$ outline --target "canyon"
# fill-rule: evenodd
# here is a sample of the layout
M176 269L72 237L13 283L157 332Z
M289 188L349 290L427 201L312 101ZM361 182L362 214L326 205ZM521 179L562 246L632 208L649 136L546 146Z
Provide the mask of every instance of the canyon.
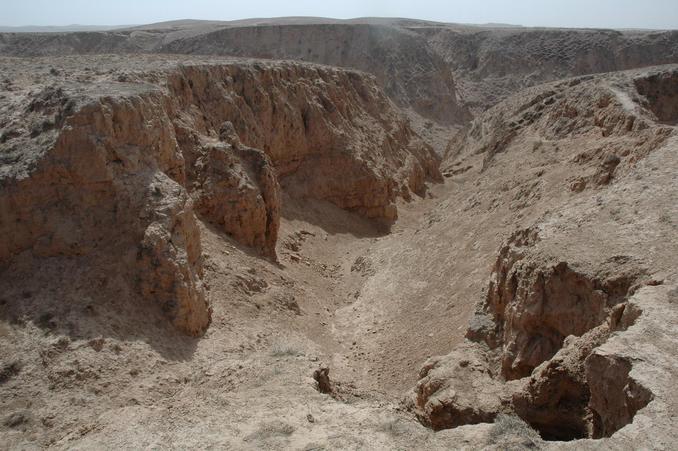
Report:
M0 148L0 441L6 449L177 448L289 449L672 449L675 445L678 310L678 179L678 32L546 29L448 24L405 19L355 19L285 18L222 22L180 21L106 31L50 33L0 33Z

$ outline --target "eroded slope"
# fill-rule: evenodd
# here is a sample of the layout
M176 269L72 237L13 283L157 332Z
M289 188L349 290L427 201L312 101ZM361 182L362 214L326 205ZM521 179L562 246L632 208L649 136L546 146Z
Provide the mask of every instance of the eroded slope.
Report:
M673 92L662 83L675 75L675 67L576 79L537 87L510 98L488 111L450 144L445 174L453 180L478 170L479 194L472 208L511 209L519 230L504 243L496 260L491 277L467 332L467 341L446 357L433 359L426 363L412 398L413 407L423 421L437 429L491 421L500 413L514 412L551 440L610 437L618 444L636 434L636 412L657 412L672 395L654 405L657 394L668 390L650 382L654 369L636 370L627 351L607 354L616 340L645 333L670 304L676 277L671 261L675 243L675 183L671 174L675 162L676 134L653 105L669 103ZM523 184L502 183L500 173L532 174ZM675 374L674 358L666 356L668 374ZM648 336L641 347L662 347ZM492 197L482 196L485 183L490 183ZM541 213L524 222L524 213Z
M201 279L200 241L194 210L247 246L253 246L274 258L280 211L279 179L293 197L323 200L388 224L396 218L395 198L425 193L424 180L438 178L436 155L417 137L366 75L313 66L245 62L163 68L161 72L121 76L110 82L110 72L91 84L81 85L76 74L60 74L56 69L46 75L47 84L33 99L26 86L9 86L2 126L3 156L2 229L4 237L0 255L4 267L24 251L39 258L101 255L120 262L119 270L138 286L142 295L159 303L179 327L196 335L205 330L210 320Z
M17 239L5 240L1 308L3 420L2 435L11 446L95 447L228 446L240 449L450 447L487 448L569 446L542 440L610 437L608 441L576 441L574 447L670 445L677 402L671 390L677 373L672 334L676 251L676 144L673 123L673 67L575 79L532 88L488 110L451 142L442 168L448 182L426 187L437 178L437 159L366 74L292 62L221 61L109 56L82 60L7 60L2 123L3 231ZM191 339L168 326L167 315L180 327L203 336ZM414 415L397 406L404 391L415 387L408 401ZM379 222L390 219L397 203L399 216L387 235ZM520 420L505 418L517 414L543 435L541 439Z

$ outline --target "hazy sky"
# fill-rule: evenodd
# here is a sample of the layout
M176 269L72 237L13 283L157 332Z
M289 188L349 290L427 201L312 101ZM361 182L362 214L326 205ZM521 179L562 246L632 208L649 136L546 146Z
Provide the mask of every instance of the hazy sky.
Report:
M498 22L525 25L624 28L678 28L678 0L427 0L216 0L0 0L0 25L10 26L31 25L61 25L76 24L99 25L137 24L187 18L197 19L230 20L255 17L316 16L343 18L374 16L407 17L449 22L478 23Z

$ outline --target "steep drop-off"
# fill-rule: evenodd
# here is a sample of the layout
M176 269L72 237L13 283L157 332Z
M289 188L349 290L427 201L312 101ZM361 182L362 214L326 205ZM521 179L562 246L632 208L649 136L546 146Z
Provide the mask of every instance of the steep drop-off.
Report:
M429 48L425 39L406 29L388 26L359 24L330 24L318 25L308 24L304 25L278 25L229 28L185 39L177 40L161 47L159 51L171 53L226 55L309 61L336 66L353 68L374 74L379 85L399 106L412 109L423 116L447 124L464 123L470 117L458 100L454 80L448 67L438 55Z
M362 70L376 76L378 84L397 105L415 111L419 116L446 126L459 126L510 95L530 86L573 76L631 69L646 66L678 62L678 34L674 31L638 31L551 29L512 27L473 26L398 19L366 18L346 21L317 18L282 18L227 22L194 22L158 24L106 32L50 33L0 33L0 54L8 56L35 56L114 53L174 53L204 55L219 55L307 61Z
M634 370L633 360L618 348L610 354L600 351L618 338L638 334L665 309L661 295L653 302L637 294L674 280L668 252L675 246L671 219L675 189L669 179L670 169L659 171L658 162L672 168L675 148L675 131L666 122L673 91L665 83L676 74L673 66L605 75L583 77L533 88L511 97L480 116L450 143L443 173L452 180L477 170L479 185L527 159L534 168L534 179L523 186L500 185L493 193L501 193L488 208L498 208L500 201L515 190L509 209L519 212L539 205L542 199L549 199L549 208L532 220L530 226L514 233L501 247L481 301L467 331L467 340L446 356L433 358L425 363L409 403L422 422L436 429L491 422L502 413L516 414L535 428L546 441L609 437L634 421L634 415L667 389L651 383L652 373ZM646 220L633 219L649 201L659 219ZM667 248L655 253L657 246Z
M276 32L285 39L313 36L311 55L349 66L357 62L377 75L300 62L133 54L0 59L0 441L10 447L98 448L373 449L525 449L673 448L678 410L676 357L678 221L675 65L579 77L521 89L526 85L567 75L657 59L661 49L672 59L672 33L478 28L402 20L361 20L327 26L331 39L321 37L322 19L303 18L222 24L158 24L91 38L78 34L20 38L28 51L100 52L112 38L111 50L133 53L192 43L185 51L220 53L231 41L250 52L259 32L268 58L304 57L306 41L275 42ZM462 78L459 84L480 114L458 133L413 114L409 107L433 93L409 83L435 84L442 72L418 73L439 66L435 37L450 30L488 41L483 51L458 47L470 57L484 58L479 82L489 95L477 97ZM344 34L370 49L376 69L350 50L351 61L340 59ZM450 140L439 175L439 159L422 137ZM462 104L434 106L418 102L419 114L453 114ZM608 61L606 51L639 45L642 55L618 53ZM563 49L563 58L549 58L548 49ZM21 49L10 42L0 53Z
M114 268L135 284L142 296L159 305L179 328L191 334L200 334L208 327L210 315L203 286L200 241L194 210L242 243L274 258L280 215L279 181L292 197L323 200L387 224L396 218L395 198L424 194L426 180L438 180L437 157L412 131L367 75L337 69L288 63L228 63L164 68L159 72L127 74L124 82L105 80L84 87L65 80L56 80L34 97L22 95L22 87L13 87L2 125L3 163L0 226L3 236L0 257L3 267L24 251L38 258L101 255L118 263Z
M426 27L415 30L421 35L425 36L430 46L448 64L456 79L458 91L464 103L476 114L497 103L511 94L534 85L580 75L618 71L654 65L674 63L678 62L678 31L637 31L517 28L485 29L474 27Z

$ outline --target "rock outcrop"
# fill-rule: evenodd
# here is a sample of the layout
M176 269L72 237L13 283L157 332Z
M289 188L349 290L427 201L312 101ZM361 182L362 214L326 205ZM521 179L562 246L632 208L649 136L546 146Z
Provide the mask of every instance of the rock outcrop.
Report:
M274 258L280 215L280 185L293 196L325 200L369 218L389 223L397 217L395 198L425 194L427 180L439 180L438 160L431 148L424 144L367 75L325 67L287 63L228 63L161 67L160 72L142 71L124 77L132 82L104 81L96 85L76 86L53 84L37 94L18 95L12 116L2 124L3 159L0 230L5 238L0 244L0 263L7 266L18 253L29 252L37 257L101 255L117 256L121 273L128 274L141 296L157 303L179 328L197 336L209 325L210 313L202 280L200 237L195 212L244 244Z
M593 419L589 436L595 438L609 437L623 427L631 423L636 413L648 405L655 397L652 391L631 376L632 362L627 357L606 353L600 349L596 349L585 359L585 372L590 392L589 407L592 413Z
M487 297L481 305L467 332L469 340L445 356L431 359L424 364L417 384L410 398L410 406L423 423L437 429L453 428L461 425L491 422L501 413L514 413L536 429L545 440L565 440L607 437L632 420L634 414L652 399L651 392L628 377L631 365L627 360L595 355L596 349L607 341L613 332L627 329L640 315L638 308L626 302L630 295L630 288L639 274L632 263L610 262L610 268L600 270L613 272L617 276L606 280L572 270L566 263L550 264L537 251L538 234L532 230L519 231L502 249L489 284ZM620 378L614 384L611 378Z
M160 304L161 309L172 321L177 328L191 335L201 335L210 324L211 312L207 299L207 294L202 281L202 260L199 229L187 193L174 183L162 184L162 177L157 177L151 188L153 201L139 213L148 217L152 221L146 228L139 244L136 264L129 277L138 279L141 294L147 302Z
M394 203L397 196L409 199L412 194L423 195L426 189L425 182L440 180L437 156L410 128L388 99L382 95L370 77L364 74L325 67L284 63L273 64L258 63L247 65L232 64L184 67L168 77L167 89L183 111L179 118L180 126L188 129L180 139L189 147L199 140L195 135L216 136L225 121L232 122L235 133L244 145L261 150L267 154L276 170L281 186L293 196L326 200L342 208L388 223L398 217Z
M595 349L606 341L612 332L626 329L635 319L637 312L626 304L621 304L615 307L604 323L578 336L574 334L568 337L554 357L543 363L534 370L524 386L513 394L513 406L518 415L538 430L545 439L568 440L587 437L598 438L610 435L621 427L630 422L638 408L630 415L626 415L626 422L616 424L617 428L607 427L607 434L601 427L598 411L605 415L617 409L592 400L590 383L598 384L603 383L599 374L587 374L587 369L591 362L589 358ZM629 374L615 371L616 377L624 377ZM643 407L649 402L649 398L639 402Z
M8 265L14 255L29 251L37 257L74 257L97 254L116 255L120 263L119 271L137 284L141 296L159 304L178 327L191 334L200 334L209 324L210 313L201 279L200 240L191 202L183 186L185 182L184 161L175 139L171 120L162 107L163 95L156 90L127 85L115 86L108 84L83 94L75 90L46 88L36 100L27 99L29 103L15 123L28 122L38 133L14 129L21 135L5 140L6 158L13 155L19 160L4 166L2 185L0 225L4 239L0 248L0 263Z
M280 189L275 170L269 158L263 151L242 145L230 122L225 122L220 131L219 140L202 139L196 146L184 146L189 162L189 178L192 182L193 196L196 200L196 210L203 216L245 245L261 250L265 255L275 258L275 250L280 219Z
M419 380L414 390L414 395L408 402L421 422L435 430L451 428L467 424L491 423L499 413L505 410L503 406L510 403L510 391L506 389L503 383L495 378L491 368L491 356L482 346L469 342L460 346L444 357L433 357L424 363L419 374Z
M518 231L502 249L495 265L484 305L476 315L492 317L474 319L468 334L469 338L481 339L492 348L501 346L501 372L503 377L510 380L529 376L537 366L553 357L568 336L580 336L602 323L611 313L611 309L625 298L638 275L632 268L624 269L620 262L613 260L610 264L615 266L614 277L606 279L591 276L572 269L567 262L553 263L525 258L524 252L531 247L538 238L533 230ZM484 324L494 324L494 329L483 329Z

